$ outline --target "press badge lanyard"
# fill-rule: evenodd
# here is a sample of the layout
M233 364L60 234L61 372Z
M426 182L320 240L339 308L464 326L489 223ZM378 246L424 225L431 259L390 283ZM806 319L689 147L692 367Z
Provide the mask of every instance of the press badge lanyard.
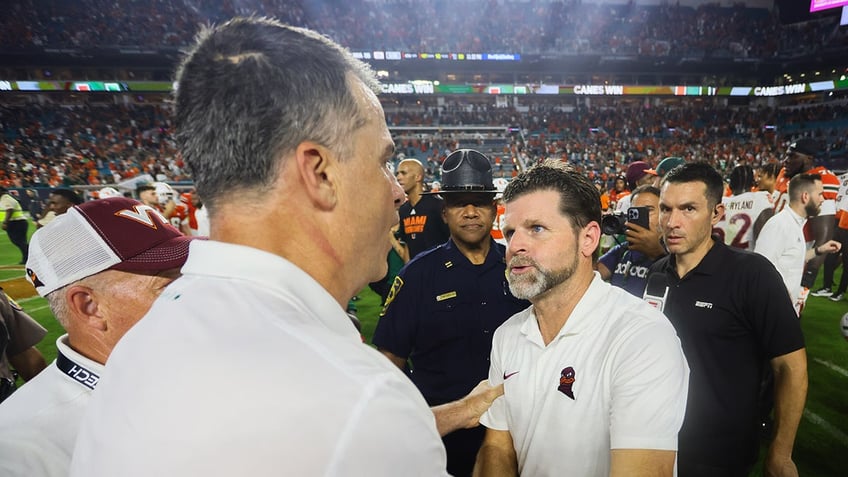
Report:
M647 285L644 293L643 298L647 303L662 311L664 310L664 306L667 298L669 289L667 283L667 278L665 273L654 273L649 276Z
M75 381L88 388L93 391L99 380L99 375L96 373L76 363L66 356L60 351L56 359L57 367L65 374Z

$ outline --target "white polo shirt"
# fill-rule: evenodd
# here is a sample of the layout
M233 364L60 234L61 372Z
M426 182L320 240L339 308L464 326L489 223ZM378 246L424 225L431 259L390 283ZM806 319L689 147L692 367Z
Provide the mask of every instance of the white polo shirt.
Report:
M807 248L803 231L807 218L799 216L788 206L768 220L762 229L757 240L755 251L764 256L775 266L782 277L793 304L797 303L801 290L801 283L805 262L805 257Z
M0 475L7 477L67 476L75 441L81 420L92 391L104 369L102 365L86 358L70 348L67 343L68 335L63 335L56 342L59 354L58 359L14 393L0 407Z
M445 475L446 457L432 413L415 387L390 361L363 342L342 307L310 276L281 257L251 248L211 241L194 241L181 277L165 290L148 314L125 335L109 358L107 373L94 393L80 431L71 468L71 476L202 476L423 475Z
M554 340L544 346L533 306L513 316L495 332L489 378L493 385L504 381L505 393L480 420L488 428L510 431L517 456L520 475L538 476L588 476L609 475L611 449L677 449L677 435L683 420L687 395L689 370L678 338L671 324L659 311L623 290L605 283L596 271L593 281Z

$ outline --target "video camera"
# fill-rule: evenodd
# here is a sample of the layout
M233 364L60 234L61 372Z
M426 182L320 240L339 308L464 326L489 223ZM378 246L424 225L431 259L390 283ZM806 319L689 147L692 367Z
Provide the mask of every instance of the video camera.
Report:
M620 211L616 211L601 218L601 225L602 233L610 236L625 234L627 228L624 223L628 222L639 225L644 228L649 228L649 212L647 207L630 207L626 214Z

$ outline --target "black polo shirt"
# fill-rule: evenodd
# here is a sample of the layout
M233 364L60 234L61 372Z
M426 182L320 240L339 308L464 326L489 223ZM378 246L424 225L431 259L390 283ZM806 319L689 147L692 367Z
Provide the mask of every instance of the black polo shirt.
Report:
M771 263L761 255L728 247L717 240L701 262L683 278L677 276L674 255L662 258L651 267L651 273L665 272L668 285L668 296L663 310L676 329L690 368L689 392L685 418L679 437L679 461L730 467L750 464L756 461L759 449L759 417L758 396L762 374L770 359L804 348L800 324L780 275Z

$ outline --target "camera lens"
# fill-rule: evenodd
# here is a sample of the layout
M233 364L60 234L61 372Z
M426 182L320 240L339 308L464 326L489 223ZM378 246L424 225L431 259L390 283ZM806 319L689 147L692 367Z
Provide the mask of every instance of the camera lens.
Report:
M615 213L607 215L602 218L601 224L602 232L607 235L617 235L624 234L626 231L625 223L627 222L627 218L622 212L615 212Z

